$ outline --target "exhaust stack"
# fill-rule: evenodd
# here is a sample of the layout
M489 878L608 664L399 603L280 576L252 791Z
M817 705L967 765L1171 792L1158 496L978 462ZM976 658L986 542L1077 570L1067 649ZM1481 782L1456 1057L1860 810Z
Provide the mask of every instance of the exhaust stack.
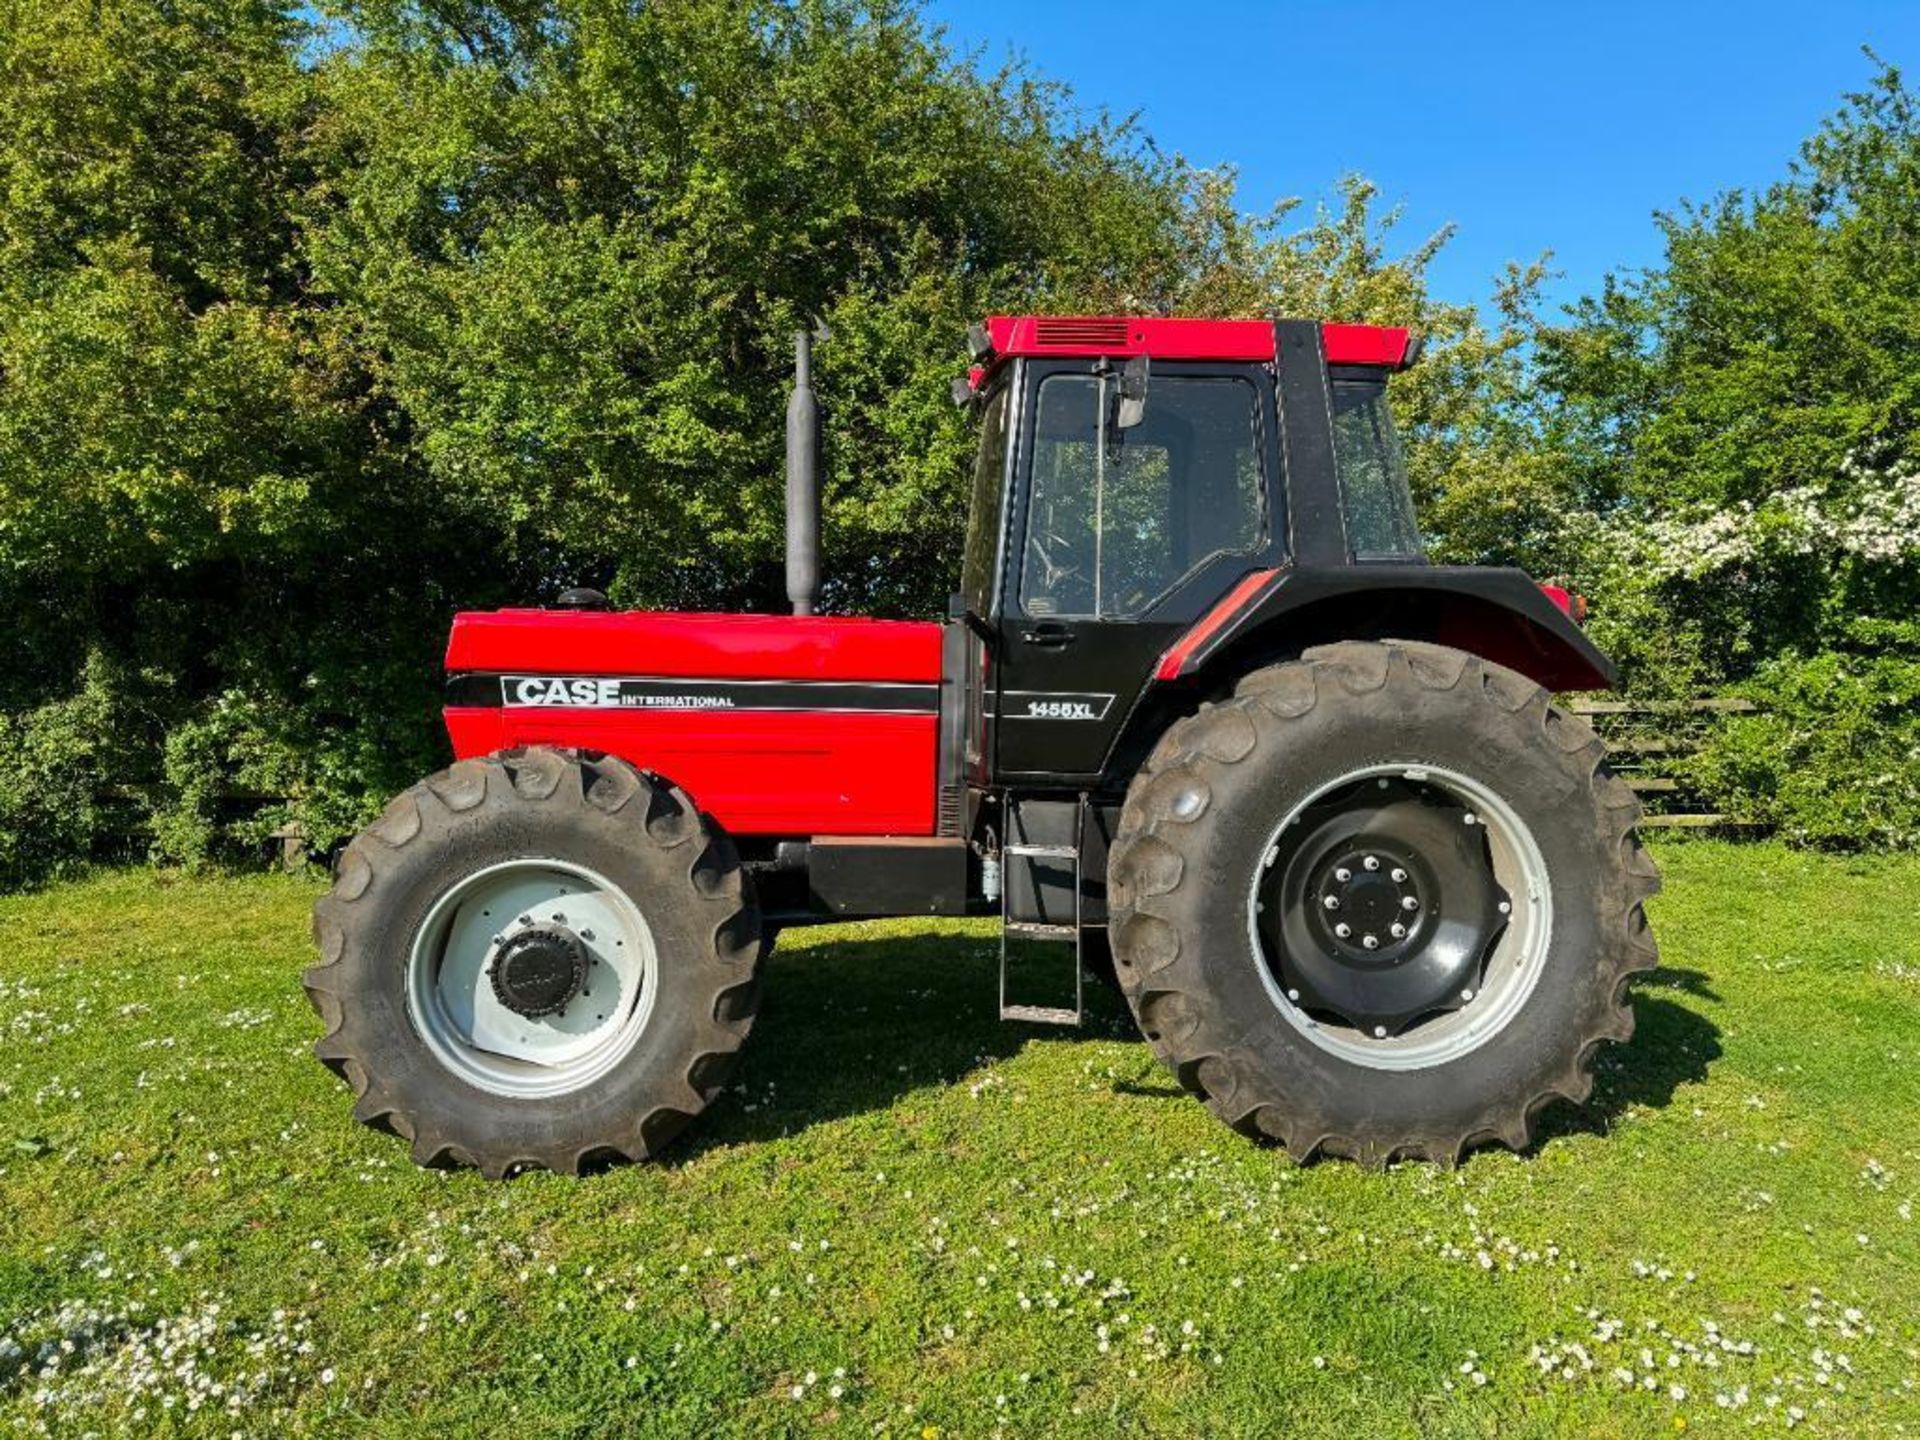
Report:
M811 335L803 330L795 334L796 359L794 387L789 400L786 421L786 586L795 616L814 615L819 587L820 496L818 473L819 425L818 405L811 387Z

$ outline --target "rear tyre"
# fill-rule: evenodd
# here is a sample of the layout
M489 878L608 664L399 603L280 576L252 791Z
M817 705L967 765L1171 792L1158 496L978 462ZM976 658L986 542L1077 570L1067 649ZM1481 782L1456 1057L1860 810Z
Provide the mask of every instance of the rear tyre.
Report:
M1183 1083L1240 1132L1281 1142L1301 1161L1321 1151L1376 1165L1411 1156L1451 1163L1474 1144L1530 1145L1535 1116L1555 1099L1585 1100L1599 1045L1631 1036L1628 978L1658 960L1642 905L1660 883L1633 830L1640 811L1632 791L1607 768L1600 740L1523 676L1459 651L1407 641L1329 645L1246 676L1232 696L1170 729L1130 788L1112 855L1110 897L1117 973L1145 1036Z
M333 890L315 906L314 932L322 960L305 973L306 991L327 1028L315 1051L356 1093L355 1117L408 1138L417 1164L476 1167L493 1179L532 1167L574 1174L599 1163L652 1158L718 1095L755 1017L762 924L732 845L680 790L615 758L536 748L462 761L404 792L342 853Z

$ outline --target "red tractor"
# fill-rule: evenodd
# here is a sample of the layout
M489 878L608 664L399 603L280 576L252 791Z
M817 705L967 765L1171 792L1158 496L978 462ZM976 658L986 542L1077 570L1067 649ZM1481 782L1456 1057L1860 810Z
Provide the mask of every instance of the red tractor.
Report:
M1659 881L1634 832L1639 808L1589 728L1552 705L1549 692L1608 686L1612 668L1581 632L1569 597L1512 569L1439 567L1424 558L1385 389L1419 348L1404 329L1294 322L997 316L971 333L974 366L956 396L979 411L981 433L960 585L946 623L817 617L817 433L804 337L788 429L788 583L795 615L616 613L593 591L567 591L554 608L459 614L451 631L446 720L458 761L399 796L344 852L314 921L321 957L305 981L327 1031L316 1050L357 1092L356 1115L406 1136L419 1163L566 1171L654 1156L720 1093L756 1015L759 967L779 927L860 916L1000 915L1004 1018L1077 1022L1083 968L1115 980L1158 1056L1230 1126L1309 1155L1452 1160L1479 1142L1525 1147L1542 1106L1586 1097L1599 1044L1629 1036L1628 978L1657 959L1642 906ZM1008 996L1008 944L1059 958L1056 1005Z

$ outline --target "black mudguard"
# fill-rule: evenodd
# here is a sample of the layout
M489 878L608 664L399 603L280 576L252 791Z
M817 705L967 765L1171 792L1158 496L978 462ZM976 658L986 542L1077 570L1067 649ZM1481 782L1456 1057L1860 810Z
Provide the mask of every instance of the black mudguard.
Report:
M1466 650L1525 674L1552 691L1612 688L1616 667L1530 576L1515 568L1360 563L1337 567L1284 567L1182 657L1177 676L1161 675L1160 680L1187 680L1214 670L1221 661L1277 657L1315 643L1354 638L1424 639Z

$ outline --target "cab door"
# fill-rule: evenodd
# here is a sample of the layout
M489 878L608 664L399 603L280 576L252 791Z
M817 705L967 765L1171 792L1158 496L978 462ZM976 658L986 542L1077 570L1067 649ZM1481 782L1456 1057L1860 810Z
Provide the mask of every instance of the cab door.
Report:
M1154 367L1139 422L1120 426L1120 367L1109 361L1030 362L1020 396L1019 444L1013 458L1013 496L997 615L995 772L1001 782L1076 784L1096 777L1131 706L1162 654L1247 571L1272 564L1283 527L1273 514L1272 380L1265 366L1191 363Z

